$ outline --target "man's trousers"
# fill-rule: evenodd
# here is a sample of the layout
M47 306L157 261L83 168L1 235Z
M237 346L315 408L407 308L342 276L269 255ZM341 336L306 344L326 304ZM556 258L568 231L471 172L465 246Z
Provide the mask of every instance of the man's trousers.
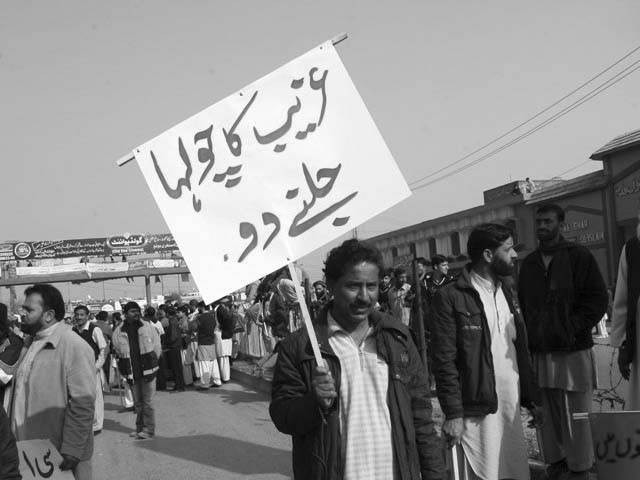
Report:
M572 415L576 413L590 413L592 408L592 391L578 392L552 388L542 388L542 406L545 415L544 424L540 429L542 443L541 448L545 462L551 464L565 459L570 470L577 472L585 471L592 467L594 459L590 424L588 419L573 420Z
M155 435L155 419L154 408L152 404L152 398L155 391L155 380L148 381L141 379L134 382L131 388L133 394L136 417L136 431L141 432L143 431L151 435Z
M104 418L104 402L102 386L102 377L101 372L102 371L98 370L96 376L96 392L95 409L93 427L94 432L102 430L103 426Z

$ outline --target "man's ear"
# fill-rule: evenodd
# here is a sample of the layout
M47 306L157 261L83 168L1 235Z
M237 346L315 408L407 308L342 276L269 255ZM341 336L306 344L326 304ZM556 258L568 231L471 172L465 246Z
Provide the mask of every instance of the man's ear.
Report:
M491 263L493 256L493 251L489 249L485 249L483 252L483 258L487 263Z

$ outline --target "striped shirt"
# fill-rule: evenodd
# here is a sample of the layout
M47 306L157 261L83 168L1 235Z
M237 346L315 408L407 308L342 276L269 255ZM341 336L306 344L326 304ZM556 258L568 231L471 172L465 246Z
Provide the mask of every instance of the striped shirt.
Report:
M370 327L360 345L356 344L352 337L328 314L329 344L339 359L341 371L339 399L340 403L340 419L344 480L392 480L394 476L394 457L390 414L387 402L388 383L389 379L388 366L384 360L378 356L374 329Z

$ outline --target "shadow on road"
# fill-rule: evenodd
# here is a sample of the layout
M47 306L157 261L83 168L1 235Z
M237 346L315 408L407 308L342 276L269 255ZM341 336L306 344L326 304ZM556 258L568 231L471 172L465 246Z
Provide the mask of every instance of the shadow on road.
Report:
M274 473L291 476L291 455L289 451L274 448L212 434L203 434L199 435L169 438L156 436L153 440L135 442L135 446L178 458L245 475L258 474L274 474Z
M213 390L210 390L205 393L213 394L222 399L226 403L233 405L243 403L265 402L270 400L270 396L264 393L248 390L236 390L217 389Z
M103 429L116 432L126 433L127 434L134 430L129 427L127 427L111 419L105 418L103 424Z

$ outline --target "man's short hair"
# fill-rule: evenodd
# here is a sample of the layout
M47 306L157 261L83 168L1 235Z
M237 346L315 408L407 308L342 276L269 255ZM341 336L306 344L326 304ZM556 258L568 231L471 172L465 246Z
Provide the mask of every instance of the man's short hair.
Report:
M564 222L565 218L565 213L563 208L556 204L548 203L547 204L543 204L539 206L536 210L536 215L540 214L549 213L554 213L559 222Z
M88 307L84 305L77 305L74 309L74 313L75 313L80 310L84 311L87 315L90 313Z
M188 316L191 312L189 306L186 304L182 304L184 305L180 305L177 309L177 311L181 312Z
M53 310L55 319L59 321L63 319L65 315L65 303L61 292L55 287L49 284L40 283L29 287L25 290L25 297L34 294L38 294L41 296L42 300L43 311L49 310Z
M147 317L154 317L156 313L156 311L153 307L149 306L145 308L144 312L144 316Z
M408 274L405 268L401 267L397 267L394 271L394 275L396 278L402 275Z
M344 275L346 271L355 265L364 262L371 263L377 266L381 273L384 267L381 253L378 249L364 242L354 239L348 239L339 246L332 249L329 253L324 263L324 267L323 271L328 282L334 282Z
M431 261L432 267L435 268L439 265L445 262L448 262L448 259L444 256L439 254L432 256Z
M415 259L418 264L425 266L423 267L428 267L429 265L429 263L426 258L422 257L419 257Z
M173 306L169 306L164 309L168 317L175 316L176 314L176 310Z
M123 308L123 312L126 314L129 310L134 309L141 310L140 306L137 302L131 301L130 301L126 303Z
M96 319L100 321L107 321L108 317L108 312L104 311L101 311L96 314Z
M487 223L476 226L472 231L469 236L467 244L467 251L471 261L474 265L482 258L483 252L487 249L493 251L509 238L513 236L512 231L507 227L503 225L491 223Z

